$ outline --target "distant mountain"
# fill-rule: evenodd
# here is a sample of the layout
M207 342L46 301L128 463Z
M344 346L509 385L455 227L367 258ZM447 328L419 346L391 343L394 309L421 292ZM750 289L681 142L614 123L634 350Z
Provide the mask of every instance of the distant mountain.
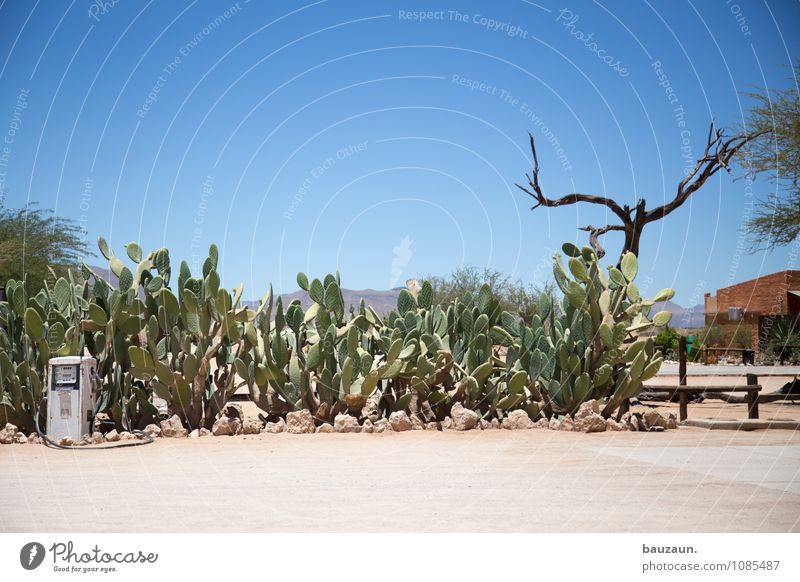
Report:
M672 313L672 318L669 324L670 327L683 329L703 327L705 323L704 314L704 308L701 304L689 308L685 308L671 301L656 303L651 310L651 314L665 310Z
M399 288L385 291L371 289L359 290L342 289L342 293L346 309L349 310L349 306L352 305L357 309L361 298L380 315L385 315L395 308L400 289ZM281 295L284 306L288 305L292 301L296 299L300 299L303 309L308 309L312 302L305 291L298 290L292 293ZM244 303L252 308L258 307L258 301L249 301Z
M347 310L351 304L357 308L361 298L380 315L385 315L396 307L397 298L402 287L388 290L375 290L371 289L359 290L341 289ZM651 314L664 310L671 312L673 316L670 322L670 327L683 329L704 327L704 309L702 305L685 308L671 301L655 303L651 310ZM293 300L299 298L304 309L308 309L312 303L306 292L299 290L281 296L285 307ZM99 276L105 279L115 286L117 285L117 277L107 268L94 266L90 268ZM243 301L246 306L256 309L259 301Z
M108 268L101 267L97 266L90 266L89 269L98 277L110 283L114 288L118 287L118 277Z
M358 290L342 289L345 306L347 310L351 304L357 308L360 300L363 297L366 304L371 306L380 315L385 315L396 307L397 298L402 287L389 290L374 290L370 289ZM312 302L305 291L299 290L291 293L281 295L285 307L293 300L299 298L304 309L308 309ZM118 278L107 268L91 265L90 269L99 277L107 281L114 287L118 286ZM253 308L257 308L259 301L242 301L244 305Z

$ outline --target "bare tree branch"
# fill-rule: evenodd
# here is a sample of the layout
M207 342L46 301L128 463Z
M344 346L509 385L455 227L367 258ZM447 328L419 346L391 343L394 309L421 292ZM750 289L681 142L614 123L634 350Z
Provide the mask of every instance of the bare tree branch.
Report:
M723 129L715 128L713 120L710 125L706 146L703 154L696 162L695 166L681 181L678 186L676 196L671 202L647 212L644 217L644 224L663 218L686 202L689 197L703 186L706 181L721 169L730 170L729 163L740 149L750 142L769 132L769 130L762 130L741 134L725 139Z
M590 245L594 250L599 258L605 257L605 251L599 241L599 236L613 230L616 231L625 231L625 225L607 225L603 227L595 227L591 225L584 226L578 229L590 233L589 238Z
M606 254L599 242L599 237L610 231L624 231L625 241L620 257L628 251L638 254L639 242L644 226L649 223L665 217L686 202L690 196L700 189L708 179L722 169L730 172L730 163L743 147L765 134L770 133L771 129L762 129L726 137L723 130L715 127L713 120L710 125L706 144L703 153L694 166L680 182L674 199L667 203L650 211L646 211L646 200L642 198L638 199L634 207L619 203L611 198L580 193L570 193L558 198L548 198L544 193L539 180L539 163L533 135L529 133L531 150L533 155L533 175L526 174L528 186L515 185L536 201L531 210L541 207L556 207L583 202L606 206L621 220L622 224L596 227L590 225L579 229L590 233L590 243L599 256Z
M533 155L534 166L532 176L526 173L529 189L517 183L517 187L537 201L532 210L540 206L551 207L555 207L582 202L604 205L617 215L622 221L630 221L630 210L622 207L614 200L606 197L576 193L567 194L560 198L556 199L547 198L544 194L539 182L539 164L533 135L529 133L531 150Z

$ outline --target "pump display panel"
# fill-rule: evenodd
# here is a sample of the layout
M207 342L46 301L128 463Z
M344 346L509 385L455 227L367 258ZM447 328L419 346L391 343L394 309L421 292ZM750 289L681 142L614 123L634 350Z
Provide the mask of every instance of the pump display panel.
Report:
M71 385L73 386L77 384L77 380L78 366L66 366L62 365L53 367L55 384L56 386L65 385Z

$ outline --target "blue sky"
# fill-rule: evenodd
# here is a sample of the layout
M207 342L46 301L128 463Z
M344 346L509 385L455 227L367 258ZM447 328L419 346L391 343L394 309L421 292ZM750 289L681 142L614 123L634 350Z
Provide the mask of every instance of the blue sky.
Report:
M426 273L444 274L461 265L489 266L526 281L550 281L550 255L566 241L586 244L586 236L575 227L614 220L599 207L580 205L530 211L531 201L514 187L531 165L527 131L537 136L543 188L552 198L573 191L611 196L626 204L644 196L651 208L672 198L688 162L702 152L710 119L735 129L749 104L743 92L788 86L792 60L800 55L800 5L796 2L526 2L254 2L4 1L0 9L0 131L5 136L0 181L5 204L15 208L32 200L82 224L91 243L102 233L121 254L123 243L136 239L147 249L168 245L174 261L185 258L197 269L212 241L220 246L222 281L230 287L244 281L247 298L259 298L270 280L279 291L293 291L298 269L317 277L339 268L345 287L385 289ZM775 188L762 177L751 188L735 173L714 178L680 210L647 228L641 242L641 287L647 294L672 285L682 305L702 303L702 293L761 274L800 266L798 248L749 255L740 228L756 200ZM622 238L612 233L604 238L609 260L617 254Z

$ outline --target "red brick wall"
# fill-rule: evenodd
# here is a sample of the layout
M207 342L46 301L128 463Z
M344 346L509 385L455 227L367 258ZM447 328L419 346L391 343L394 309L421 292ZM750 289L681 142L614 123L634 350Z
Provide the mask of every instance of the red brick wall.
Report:
M778 314L788 314L787 289L800 289L800 271L785 271L768 275L717 290L717 312L727 314L728 307L740 307L753 314L758 313L763 315Z
M800 290L800 271L794 270L775 273L717 290L717 297L709 296L705 297L706 324L728 324L728 307L744 308L746 314L740 324L751 329L754 347L758 348L766 330L760 329L765 319L772 321L772 315L798 314L798 303L793 296L789 296L788 289Z

